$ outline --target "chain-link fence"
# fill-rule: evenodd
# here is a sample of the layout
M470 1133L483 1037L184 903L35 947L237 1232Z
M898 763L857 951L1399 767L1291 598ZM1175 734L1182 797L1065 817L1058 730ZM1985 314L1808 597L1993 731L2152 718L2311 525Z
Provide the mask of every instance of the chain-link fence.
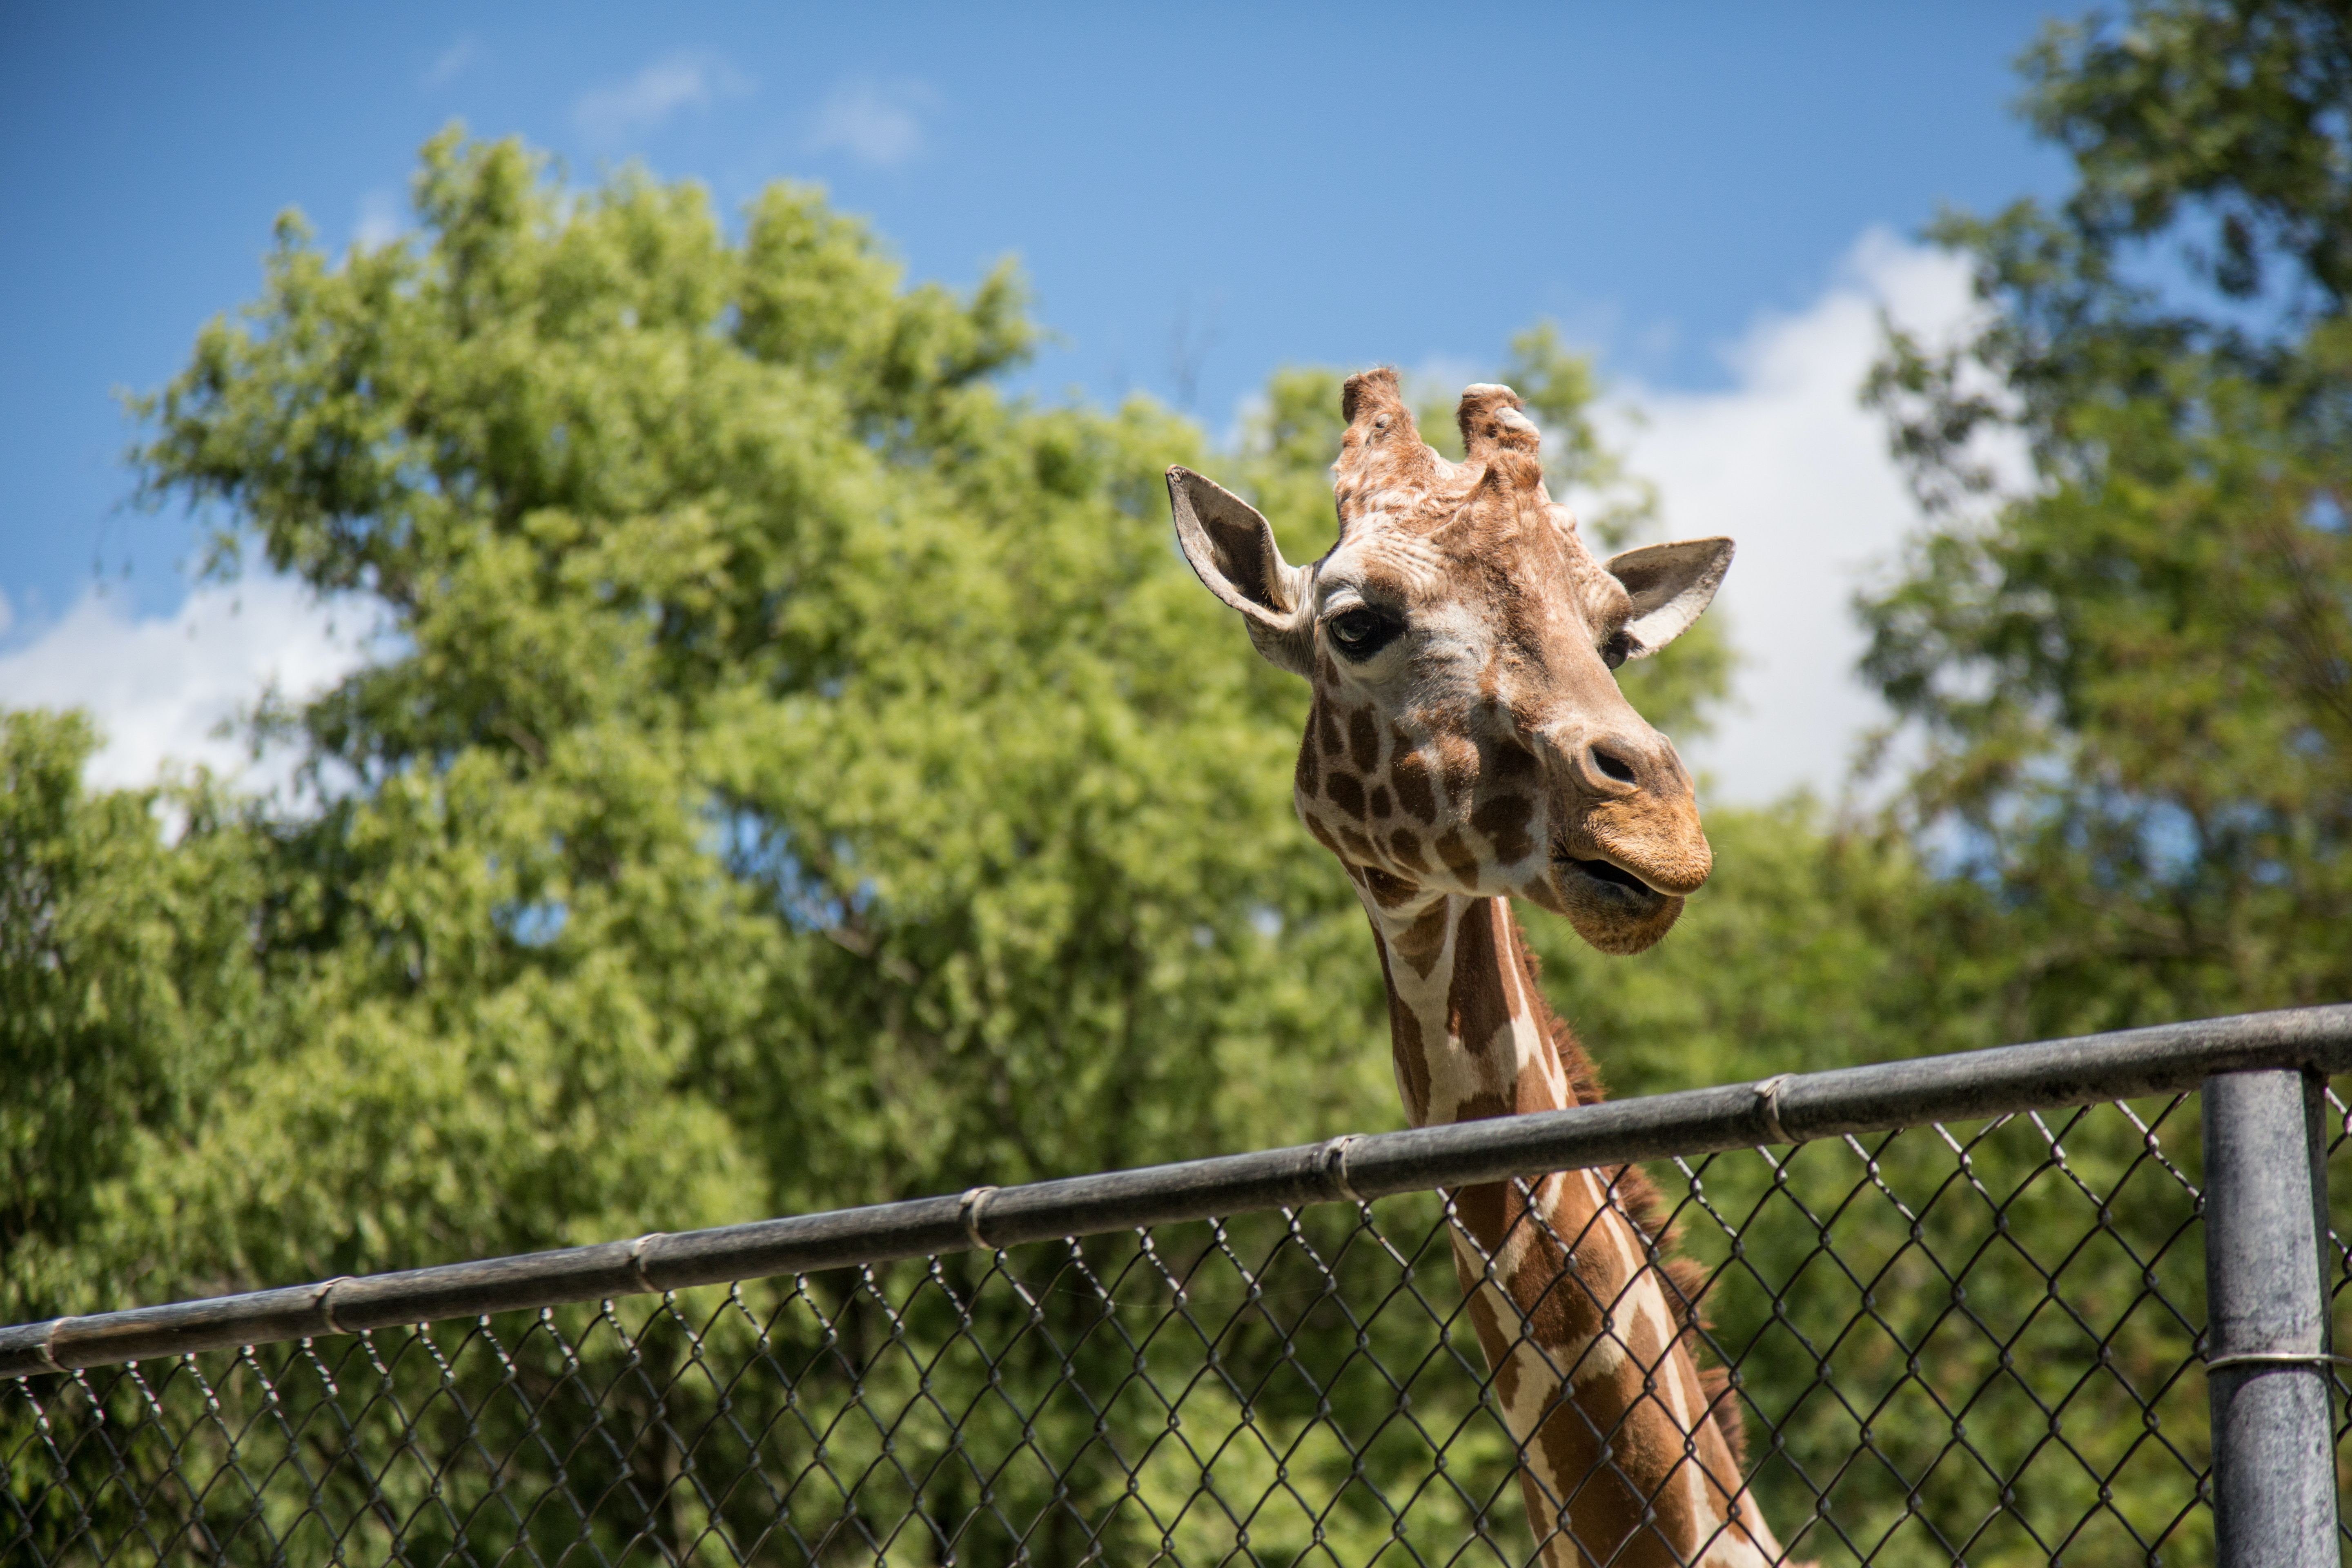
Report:
M24 1563L1517 1564L1544 1560L1521 1499L1520 1466L1455 1276L1451 1188L1517 1172L1644 1160L1700 1276L1706 1355L1732 1370L1754 1497L1792 1558L1829 1563L2210 1562L2217 1554L2209 1415L2204 1146L2193 1083L2217 1070L2343 1068L2352 1058L2352 1009L2332 1008L1783 1080L1097 1178L0 1331L1 1562ZM2236 1353L2233 1375L2320 1381L2324 1345ZM2348 1161L2344 1103L2327 1099L2326 1162ZM2326 1286L2343 1300L2352 1258L2330 1234ZM2301 1140L2265 1157L2308 1171Z

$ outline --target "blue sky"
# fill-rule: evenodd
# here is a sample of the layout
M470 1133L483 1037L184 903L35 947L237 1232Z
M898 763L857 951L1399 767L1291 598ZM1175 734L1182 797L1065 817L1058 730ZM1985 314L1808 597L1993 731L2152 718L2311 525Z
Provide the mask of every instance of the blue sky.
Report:
M1227 428L1240 401L1279 363L1385 362L1471 374L1498 362L1510 331L1551 315L1640 402L1693 408L1752 389L1762 338L1838 293L1876 299L1906 257L1886 247L1948 203L1979 207L2059 187L2063 165L2008 116L2014 58L2042 15L2027 5L1563 5L1449 15L1441 8L662 6L46 6L0 0L0 172L12 239L0 252L7 368L1 379L0 657L55 637L102 572L112 624L128 630L185 609L189 523L127 511L126 425L112 392L155 387L179 366L200 321L252 296L273 216L294 205L335 246L400 225L416 145L450 120L548 148L579 178L628 159L706 182L729 211L780 175L824 181L843 207L870 216L919 276L969 282L1001 255L1020 258L1055 340L1021 382L1044 397L1149 392ZM0 704L37 683L22 661L0 664Z

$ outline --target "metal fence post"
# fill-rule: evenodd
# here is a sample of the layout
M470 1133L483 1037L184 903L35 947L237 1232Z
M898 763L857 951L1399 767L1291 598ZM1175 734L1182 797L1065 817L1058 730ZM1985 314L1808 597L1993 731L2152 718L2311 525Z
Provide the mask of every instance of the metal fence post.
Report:
M2268 1070L2221 1074L2204 1080L2201 1096L2205 1158L2204 1225L2209 1318L2207 1352L2218 1563L2224 1568L2338 1568L2339 1557L2332 1447L2327 1315L2319 1264L2325 1177L2314 1154L2320 1086L2297 1071Z

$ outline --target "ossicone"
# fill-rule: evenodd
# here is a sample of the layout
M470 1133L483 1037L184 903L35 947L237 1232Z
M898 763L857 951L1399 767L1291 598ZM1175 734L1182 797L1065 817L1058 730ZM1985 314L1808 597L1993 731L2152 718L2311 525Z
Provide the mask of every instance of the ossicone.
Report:
M1350 374L1342 385L1341 408L1342 419L1352 426L1365 408L1365 399L1370 396L1376 405L1387 404L1402 407L1397 372L1393 366L1382 365Z
M1524 405L1518 395L1509 386L1493 384L1477 384L1465 388L1457 408L1457 421L1468 459L1475 463L1490 461L1497 451L1507 450L1534 455L1540 451L1540 431L1522 412Z

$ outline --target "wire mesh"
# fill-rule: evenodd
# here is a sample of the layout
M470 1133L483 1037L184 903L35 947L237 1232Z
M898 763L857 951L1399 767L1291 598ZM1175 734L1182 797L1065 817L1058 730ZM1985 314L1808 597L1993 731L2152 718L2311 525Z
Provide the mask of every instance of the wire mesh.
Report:
M1519 1465L1456 1280L1449 1200L1426 1194L1307 1208L29 1378L0 1386L0 1560L16 1563L1521 1564L1539 1560L1516 1479ZM2187 1096L1658 1163L1648 1172L1672 1208L1680 1253L1700 1263L1707 1352L1733 1372L1754 1494L1793 1559L1843 1563L2210 1562L2196 1107ZM2352 1251L2333 1244L2334 1298L2352 1300ZM2336 1101L2330 1161L2352 1158Z

